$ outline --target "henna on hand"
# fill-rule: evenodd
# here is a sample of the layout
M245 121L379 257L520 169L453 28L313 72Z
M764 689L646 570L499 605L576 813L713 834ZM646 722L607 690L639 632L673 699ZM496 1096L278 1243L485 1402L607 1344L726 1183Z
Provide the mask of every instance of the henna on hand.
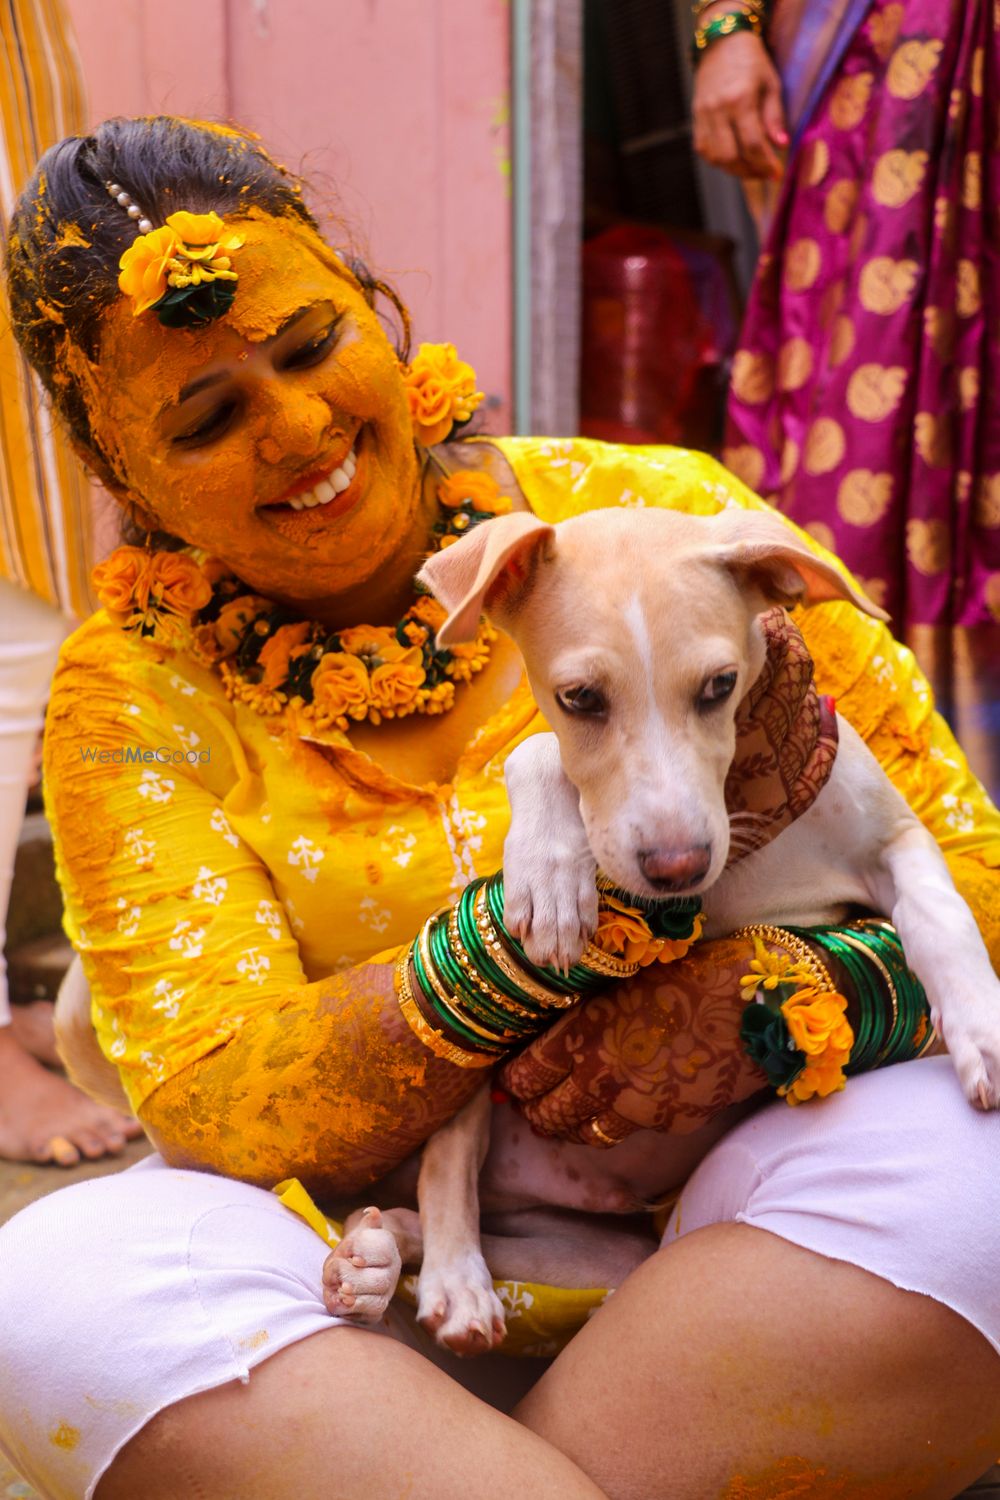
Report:
M627 982L576 1007L503 1067L499 1079L531 1124L543 1134L608 1147L640 1128L683 1133L695 1130L731 1104L744 1100L767 1085L764 1075L747 1057L738 1033L745 1004L738 985L754 953L750 940L729 938L700 944L683 959L666 966L651 965Z

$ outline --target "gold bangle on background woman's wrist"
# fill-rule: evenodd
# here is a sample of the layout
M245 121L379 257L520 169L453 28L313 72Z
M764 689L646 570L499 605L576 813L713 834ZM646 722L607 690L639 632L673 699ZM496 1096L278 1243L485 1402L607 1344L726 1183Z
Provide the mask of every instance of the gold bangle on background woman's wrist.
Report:
M733 10L711 20L703 26L698 26L694 33L693 54L696 59L717 42L740 31L749 32L761 39L764 25L760 15L756 10L750 10L745 4L738 10Z

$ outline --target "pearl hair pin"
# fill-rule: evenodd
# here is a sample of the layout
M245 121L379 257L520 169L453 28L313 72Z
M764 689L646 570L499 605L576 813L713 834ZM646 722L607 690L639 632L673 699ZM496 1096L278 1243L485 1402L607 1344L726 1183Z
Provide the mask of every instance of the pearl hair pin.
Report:
M141 208L135 204L128 193L118 184L109 181L104 184L109 194L121 207L125 208L130 218L137 222L137 228L141 234L147 234L152 232L154 227L151 221L143 215Z

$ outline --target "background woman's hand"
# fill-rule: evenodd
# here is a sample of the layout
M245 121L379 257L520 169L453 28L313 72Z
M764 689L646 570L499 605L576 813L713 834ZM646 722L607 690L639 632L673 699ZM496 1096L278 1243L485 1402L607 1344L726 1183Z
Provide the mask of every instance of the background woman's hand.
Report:
M744 1006L738 980L746 972L753 947L745 940L726 939L698 944L686 958L669 966L651 965L630 981L573 1009L503 1067L499 1079L531 1124L543 1134L599 1146L610 1146L640 1128L686 1132L696 1130L722 1110L766 1087L766 1080L745 1054L738 1033Z
M779 149L788 145L780 78L763 42L752 33L740 31L717 42L703 53L696 69L693 105L695 149L710 163L738 177L779 179L784 173ZM715 7L702 17L701 25L717 16ZM727 7L722 5L717 13L724 14Z

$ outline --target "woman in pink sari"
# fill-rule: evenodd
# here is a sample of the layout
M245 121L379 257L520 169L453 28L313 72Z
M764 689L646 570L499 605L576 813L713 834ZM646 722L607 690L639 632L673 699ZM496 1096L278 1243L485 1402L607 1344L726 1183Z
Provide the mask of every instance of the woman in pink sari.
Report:
M892 614L895 632L912 647L983 782L1000 792L1000 416L994 389L1000 374L1000 271L995 217L1000 193L995 108L1000 60L1000 11L991 0L779 0L768 28L770 55L756 35L740 30L709 47L699 68L695 98L696 146L712 162L748 179L781 175L778 149L789 144L783 187L751 295L730 391L725 458L734 471L839 554ZM721 0L698 18L701 25L739 7Z

